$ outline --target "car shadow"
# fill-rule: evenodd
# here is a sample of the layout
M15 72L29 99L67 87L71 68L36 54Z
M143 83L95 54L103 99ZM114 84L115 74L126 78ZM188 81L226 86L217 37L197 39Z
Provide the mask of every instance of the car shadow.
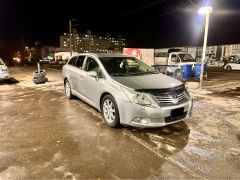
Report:
M18 80L14 78L9 78L11 79L2 80L1 79L0 84L10 84L8 85L19 83L19 81Z

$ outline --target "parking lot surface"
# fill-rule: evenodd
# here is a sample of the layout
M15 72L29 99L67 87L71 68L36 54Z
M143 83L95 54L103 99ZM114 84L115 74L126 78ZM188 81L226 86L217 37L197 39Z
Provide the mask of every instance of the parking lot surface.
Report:
M63 82L60 70L46 68L48 81L44 84L33 84L32 77L35 67L11 67L10 71L12 78L9 82L1 83L0 90L0 179L16 179L20 178L37 179L118 179L127 178L140 179L145 178L149 179L170 178L180 179L193 178L200 179L204 178L215 179L239 179L240 175L240 72L213 71L208 73L208 78L204 83L204 89L200 91L197 87L197 82L185 83L189 88L194 99L194 105L192 117L186 121L164 127L153 129L141 129L126 127L115 129L108 127L104 122L100 113L77 98L70 100L64 95Z

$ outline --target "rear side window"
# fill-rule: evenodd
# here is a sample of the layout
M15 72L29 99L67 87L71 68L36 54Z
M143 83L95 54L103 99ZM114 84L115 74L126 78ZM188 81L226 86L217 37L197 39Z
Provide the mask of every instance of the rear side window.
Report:
M82 68L83 63L85 58L85 56L79 56L76 60L75 66L79 68Z
M68 63L69 65L73 65L74 67L75 63L75 62L77 58L77 57L74 57L70 59Z

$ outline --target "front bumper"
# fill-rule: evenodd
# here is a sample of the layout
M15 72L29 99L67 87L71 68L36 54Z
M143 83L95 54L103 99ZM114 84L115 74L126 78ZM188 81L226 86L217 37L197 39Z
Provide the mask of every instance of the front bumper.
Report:
M191 115L192 108L193 104L192 100L188 100L188 101L178 105L173 106L161 107L160 106L156 107L147 107L132 103L128 101L120 100L118 100L119 111L120 119L120 123L123 124L132 126L137 127L160 127L178 122L190 117ZM183 113L177 117L172 117L171 112L175 109L183 109Z

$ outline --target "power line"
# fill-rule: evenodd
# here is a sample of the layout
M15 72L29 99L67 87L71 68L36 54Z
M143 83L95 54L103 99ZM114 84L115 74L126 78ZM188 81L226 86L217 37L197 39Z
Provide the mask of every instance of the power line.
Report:
M166 2L168 0L159 0L154 2L153 2L137 8L127 11L128 12L124 12L118 15L123 16L130 14L140 11L142 11L150 8L162 3Z

